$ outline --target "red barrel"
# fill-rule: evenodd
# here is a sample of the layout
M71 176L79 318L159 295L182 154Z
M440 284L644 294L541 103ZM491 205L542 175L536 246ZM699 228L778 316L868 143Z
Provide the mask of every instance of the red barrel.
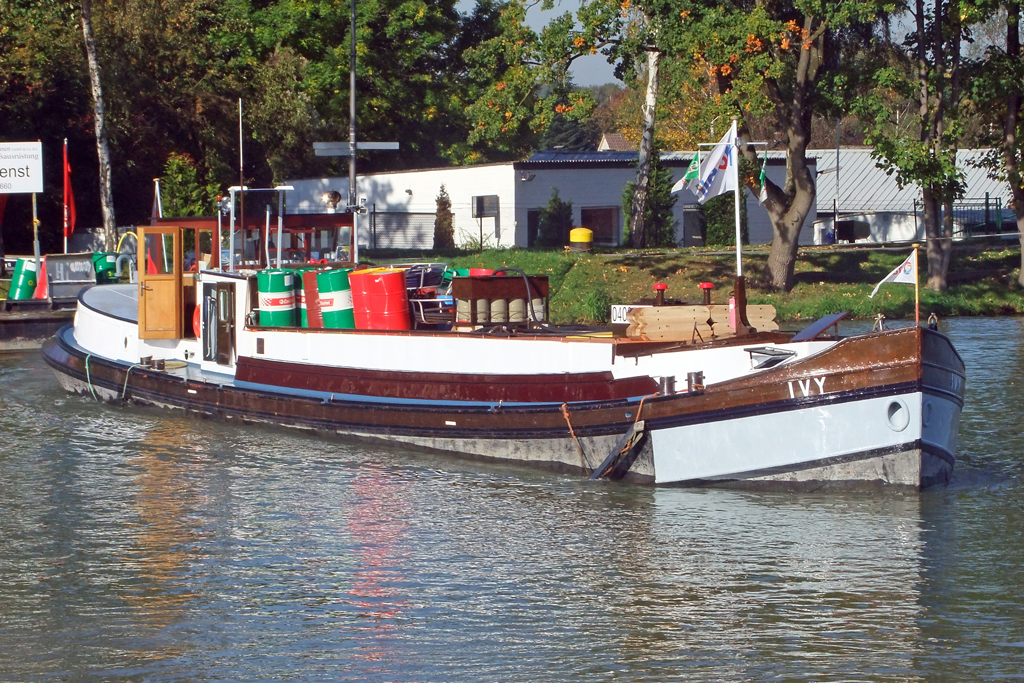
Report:
M480 268L469 268L469 274L471 277L484 276L489 276L494 274L494 270L490 269Z
M307 270L302 273L302 286L305 296L307 308L308 328L321 329L324 327L322 314L320 307L318 286L317 285L317 276L320 271L312 270Z
M352 272L349 276L353 300L353 310L357 329L380 330L411 330L411 322L404 270L372 269Z

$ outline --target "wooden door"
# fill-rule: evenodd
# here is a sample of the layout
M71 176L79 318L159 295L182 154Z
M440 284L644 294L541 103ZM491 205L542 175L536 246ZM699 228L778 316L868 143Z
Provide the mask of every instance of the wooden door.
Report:
M183 265L181 231L178 226L140 226L138 230L139 244L139 339L177 339L182 337L183 321L182 290L182 275Z

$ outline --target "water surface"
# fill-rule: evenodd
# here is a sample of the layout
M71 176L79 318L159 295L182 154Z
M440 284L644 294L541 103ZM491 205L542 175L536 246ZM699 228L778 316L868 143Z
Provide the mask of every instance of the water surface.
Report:
M1022 408L1024 324L1018 319L961 319L942 322L968 365L967 404L961 425L960 461L950 487L917 495L760 493L630 486L468 461L285 431L210 422L152 409L114 407L63 394L37 353L0 355L0 679L21 681L540 680L1004 680L1024 673L1024 542L1024 490L1018 481L1024 449Z

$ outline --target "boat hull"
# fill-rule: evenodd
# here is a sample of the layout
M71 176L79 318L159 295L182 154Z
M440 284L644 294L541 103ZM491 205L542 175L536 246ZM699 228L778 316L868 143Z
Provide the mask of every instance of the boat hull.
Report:
M66 390L103 399L182 409L209 418L280 425L359 438L396 442L423 449L589 474L613 450L624 434L641 426L639 440L626 461L618 462L614 473L630 480L666 484L812 488L880 486L914 489L947 482L953 469L964 378L962 362L945 336L918 328L850 338L801 361L690 392L602 401L508 405L453 401L400 401L309 392L251 382L218 382L188 371L157 371L85 354L67 328L43 347L44 357Z

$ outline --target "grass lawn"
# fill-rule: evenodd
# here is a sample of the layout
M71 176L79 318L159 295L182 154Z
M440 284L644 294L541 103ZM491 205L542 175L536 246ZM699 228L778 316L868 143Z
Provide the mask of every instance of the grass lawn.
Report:
M606 323L611 303L633 303L653 296L652 284L663 282L668 286L667 297L695 303L703 300L698 284L704 281L714 283L713 302L727 303L736 266L732 252L689 249L663 251L580 254L551 251L507 249L445 255L420 255L424 259L447 262L454 267L515 267L531 274L548 275L552 293L550 304L551 319L557 323ZM867 298L874 286L909 255L909 248L890 250L826 247L801 249L796 269L797 284L789 294L762 289L757 281L767 262L767 247L744 247L744 270L748 277L748 302L755 304L773 304L780 320L812 319L847 310L855 318L870 318L881 312L888 318L905 318L914 316L914 288L909 284L884 284L874 299ZM1017 283L1020 264L1019 247L956 246L951 260L948 291L939 293L921 289L921 317L933 312L942 317L957 315L1003 315L1024 313L1024 291ZM364 255L379 264L396 255L373 252ZM922 284L926 281L926 259L923 247L920 252Z

